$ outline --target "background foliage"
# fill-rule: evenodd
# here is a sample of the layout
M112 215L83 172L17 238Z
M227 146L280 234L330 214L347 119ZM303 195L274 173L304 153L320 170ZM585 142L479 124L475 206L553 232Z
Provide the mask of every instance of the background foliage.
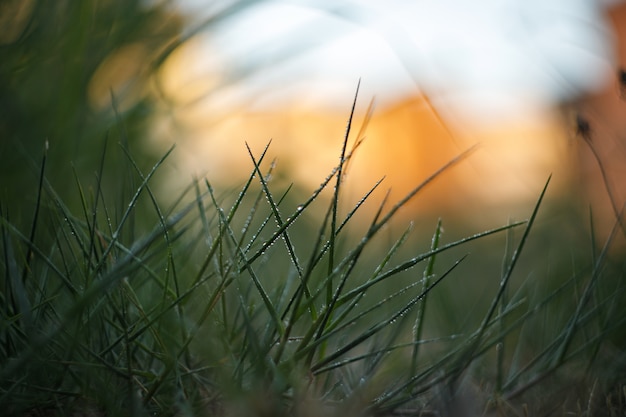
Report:
M130 146L146 153L140 142L153 101L146 84L156 58L181 32L183 21L163 6L147 6L146 2L138 0L122 1L115 0L89 1L4 1L0 7L3 25L0 30L0 174L2 181L0 195L4 206L15 207L11 214L17 218L29 196L23 192L37 184L40 158L48 141L47 176L61 195L68 197L67 190L75 188L75 177L93 176L103 151L105 138L123 121L125 133L114 132L114 143L124 139ZM117 106L118 121L114 111Z

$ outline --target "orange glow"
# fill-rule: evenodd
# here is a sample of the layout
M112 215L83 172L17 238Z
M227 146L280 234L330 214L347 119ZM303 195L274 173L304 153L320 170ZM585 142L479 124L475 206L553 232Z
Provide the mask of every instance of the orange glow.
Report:
M517 119L481 122L465 119L472 113L439 117L424 97L414 96L376 109L365 133L365 140L352 161L344 192L351 201L357 200L380 178L385 177L381 192L391 189L391 203L395 202L456 155L473 146L478 146L468 159L453 168L424 190L404 212L409 216L453 213L469 221L490 225L506 222L509 217L525 218L549 175L553 174L548 198L580 196L582 205L593 204L601 229L596 235L601 239L615 219L596 161L584 142L575 137L575 126L564 124L562 110L538 108L531 101ZM253 105L245 107L231 95L237 86L221 87L218 66L201 75L193 61L200 53L198 41L188 44L180 53L173 55L160 75L160 82L168 99L175 104L164 117L159 117L156 137L178 143L175 162L178 175L166 186L179 188L193 176L206 176L217 187L230 188L241 184L251 172L252 165L244 144L247 142L257 156L271 139L269 159L278 158L278 171L273 180L292 182L306 190L313 190L337 164L352 97L345 97L345 111L314 106L302 96L283 101L282 107ZM581 111L592 125L594 145L610 175L610 184L619 208L626 198L626 182L620 180L626 155L624 101L625 87L614 81L604 92L584 97L573 103L574 113ZM619 64L626 68L625 48L626 7L620 4L611 10L609 16L616 34ZM350 139L350 147L365 117L365 109L370 98L360 96ZM216 96L210 93L216 87L220 87ZM208 92L205 98L199 92Z
M138 43L123 46L107 57L97 69L89 83L88 90L89 101L93 108L99 111L111 108L111 93L113 93L119 106L118 110L123 111L131 103L136 102L142 87L139 82L142 69L148 56L146 47Z
M585 204L591 203L597 235L602 239L607 235L616 222L616 212L623 210L626 203L626 170L624 162L626 158L626 78L619 72L626 69L626 5L622 2L614 6L606 13L616 40L616 57L615 76L608 82L603 90L583 97L571 104L576 113L589 124L589 143L585 142L583 135L579 135L576 139L577 164L575 172L575 181ZM618 233L622 241L625 236Z
M553 189L568 182L566 165L570 162L565 136L552 114L537 115L533 119L492 126L465 127L461 129L445 128L424 97L416 97L376 110L364 134L365 139L351 163L345 190L351 200L359 199L378 179L385 177L382 190L392 189L391 202L395 202L458 154L477 144L476 151L425 189L405 211L407 215L455 212L470 216L474 213L500 213L503 223L510 216L525 216L550 173L554 173ZM181 178L174 182L205 174L217 186L229 187L242 183L250 173L252 165L245 147L247 142L257 156L271 138L269 156L278 158L279 179L283 173L287 180L312 191L337 164L349 111L349 101L344 113L313 109L295 105L269 110L239 111L218 122L208 117L184 117L186 136L179 149L179 166ZM353 143L365 116L362 104L354 119L349 147Z

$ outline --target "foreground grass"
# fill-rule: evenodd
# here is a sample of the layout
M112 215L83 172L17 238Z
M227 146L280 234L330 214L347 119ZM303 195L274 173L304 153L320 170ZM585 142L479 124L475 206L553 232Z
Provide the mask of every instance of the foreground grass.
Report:
M623 284L607 272L606 261L613 236L594 257L590 269L572 275L547 292L534 291L533 281L514 288L511 282L538 215L549 181L540 193L526 221L507 224L452 242L443 242L441 222L433 227L430 250L404 257L410 226L382 251L376 238L405 204L440 175L470 155L470 150L451 161L396 204L370 201L377 185L348 211L342 209L342 183L359 140L348 150L351 117L337 166L308 198L291 205L289 190L272 190L271 174L275 164L266 162L267 148L258 156L250 150L251 172L237 196L217 196L209 181L193 183L167 210L160 205L150 185L169 152L148 172L142 172L127 151L128 170L121 170L119 195L105 195L100 181L107 175L101 165L94 184L87 187L75 177L81 204L78 213L69 209L46 180L44 154L32 223L23 231L3 206L1 216L2 277L0 343L0 406L6 415L131 415L442 415L525 414L624 415L624 356L611 337L624 328ZM488 306L479 306L483 318L459 332L430 338L426 329L434 311L428 303L444 281L458 273L466 255L449 258L454 249L498 233L507 246L502 251L504 265L495 293ZM357 212L367 205L378 204L369 224L353 224ZM301 218L316 223L303 237ZM349 239L346 230L350 225L359 239Z

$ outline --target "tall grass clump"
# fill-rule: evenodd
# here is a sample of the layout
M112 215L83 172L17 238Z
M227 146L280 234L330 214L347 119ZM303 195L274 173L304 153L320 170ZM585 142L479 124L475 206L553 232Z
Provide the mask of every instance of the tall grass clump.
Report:
M153 179L172 149L144 172L123 143L116 148L126 159L126 167L110 174L103 169L108 145L94 179L73 178L82 209L71 212L46 179L46 151L42 158L30 225L20 229L3 207L1 214L1 246L0 405L5 415L190 416L235 415L479 415L493 411L502 414L559 412L572 405L558 399L541 397L541 389L567 379L584 382L602 358L624 359L611 348L610 336L625 325L618 305L624 290L622 282L604 285L606 248L596 255L591 269L573 275L545 294L534 290L529 278L521 287L511 284L540 212L549 181L544 186L526 221L513 222L446 243L440 223L433 226L430 248L422 252L405 247L413 230L410 225L382 250L378 237L405 204L447 171L470 156L471 150L460 154L394 204L372 201L380 181L352 207L343 208L342 192L345 175L362 139L358 136L349 147L354 105L336 167L307 198L293 204L290 187L275 190L272 184L273 162L267 162L268 146L258 155L249 148L251 173L237 194L219 194L208 180L196 181L166 208L155 194ZM425 326L437 311L430 300L443 282L456 274L469 287L478 278L496 282L490 305L478 306L483 318L459 333L429 336ZM467 255L454 250L491 235L501 235L503 264L501 276L487 278L461 267ZM625 410L618 390L610 406L595 400L624 380L601 378L577 406L580 416L598 410ZM117 175L119 194L106 195L101 185L104 176ZM567 298L571 307L557 318L547 317L560 298ZM527 343L540 322L551 325L543 340ZM369 223L356 223L356 213L374 205Z

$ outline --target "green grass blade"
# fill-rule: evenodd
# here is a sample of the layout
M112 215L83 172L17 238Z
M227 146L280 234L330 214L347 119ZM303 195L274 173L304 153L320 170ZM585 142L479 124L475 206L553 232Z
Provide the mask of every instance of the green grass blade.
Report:
M44 147L37 191L35 210L31 224L31 228L28 242L34 242L35 240L36 231L39 220L39 214L41 206L41 199L44 186L44 177L48 148L48 141L46 140ZM29 245L25 258L26 260L22 273L22 281L25 282L30 269L30 263L33 255L32 250L32 246Z
M331 202L332 212L331 218L329 242L329 252L328 271L328 276L331 276L334 267L335 249L335 241L337 233L337 218L340 192L343 181L343 170L345 163L346 152L348 140L352 126L352 122L356 106L360 84L360 79L357 85L355 94L347 124L342 146L334 190ZM326 303L330 305L332 297L332 279L330 279L327 286Z
M427 297L425 297L419 303L415 321L413 328L413 338L414 346L411 358L411 373L414 374L416 370L420 344L416 343L421 339L422 335L426 305ZM423 274L423 289L427 288L430 284L430 278L434 272L434 266L436 255L433 255L429 260ZM436 230L433 236L430 250L433 251L438 250L440 238L442 231L442 222L440 218L437 223Z
M527 222L517 222L512 224L492 229L463 238L451 243L441 246L437 249L421 254L390 269L380 274L375 278L361 285L346 293L338 300L339 304L343 304L369 288L382 282L387 279L411 268L417 264L438 254L446 251L450 249L478 239L516 227L526 223Z
M404 315L410 310L434 288L444 279L461 263L464 258L461 258L449 269L440 277L429 286L429 287L403 307L387 319L376 324L343 347L338 349L333 353L319 361L310 368L312 372L331 362L365 341L378 332Z

